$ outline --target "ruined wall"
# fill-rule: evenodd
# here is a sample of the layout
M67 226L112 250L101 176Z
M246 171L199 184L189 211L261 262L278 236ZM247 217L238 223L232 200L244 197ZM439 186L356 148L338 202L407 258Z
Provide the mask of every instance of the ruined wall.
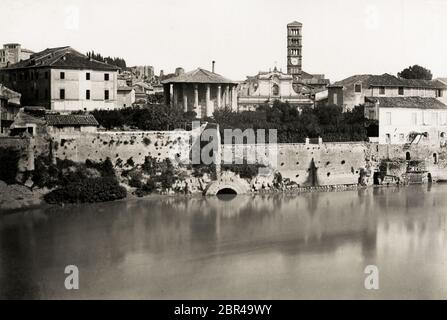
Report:
M378 157L381 159L400 159L421 160L425 160L425 168L432 176L434 180L447 180L447 147L445 146L424 144L413 144L408 147L401 145L378 145Z
M222 146L222 154L234 152L236 158L240 158L241 156L245 159L256 154L257 163L272 165L281 173L282 177L303 186L322 185L357 184L360 176L360 170L368 165L370 154L369 145L365 143L324 143L320 144L294 144L256 145L250 145Z
M34 159L35 143L34 139L30 138L12 137L0 137L0 148L12 148L20 151L21 157L18 164L18 172L24 172L28 170L34 170Z
M147 156L153 157L160 161L167 159L171 159L175 165L175 158L184 159L189 157L189 147L191 132L185 131L172 131L158 132L154 131L126 132L108 132L86 133L75 135L66 135L62 134L54 136L53 147L53 156L60 159L68 159L77 162L84 162L88 159L95 161L104 161L108 156L116 167L125 167L126 162L131 160L135 165L143 164Z

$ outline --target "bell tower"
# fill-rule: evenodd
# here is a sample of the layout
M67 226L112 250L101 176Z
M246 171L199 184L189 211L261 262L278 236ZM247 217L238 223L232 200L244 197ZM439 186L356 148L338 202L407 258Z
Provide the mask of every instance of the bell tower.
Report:
M287 73L293 76L295 80L296 78L300 77L302 69L302 23L295 21L288 24L287 27Z

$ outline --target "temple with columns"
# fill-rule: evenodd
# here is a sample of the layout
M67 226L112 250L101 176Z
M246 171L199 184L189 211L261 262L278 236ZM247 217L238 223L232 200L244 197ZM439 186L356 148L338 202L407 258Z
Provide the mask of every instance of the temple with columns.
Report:
M168 79L162 82L164 88L165 102L172 107L180 108L185 112L192 111L196 113L197 118L211 117L216 109L220 109L226 107L230 108L234 111L237 111L237 87L238 83L225 78L218 74L199 68L197 69Z

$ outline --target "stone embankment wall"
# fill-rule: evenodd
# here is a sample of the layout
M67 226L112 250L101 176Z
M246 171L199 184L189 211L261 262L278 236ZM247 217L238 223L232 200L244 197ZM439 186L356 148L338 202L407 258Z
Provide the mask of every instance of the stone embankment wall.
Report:
M229 159L224 156L233 153L236 159L241 159L252 161L254 156L256 156L256 163L267 165L278 171L281 175L283 179L287 179L301 186L332 185L336 185L341 184L346 185L359 183L360 170L367 168L370 164L370 148L369 144L363 143L323 143L321 144L284 144L262 145L222 145L222 149L223 159Z
M138 132L109 132L85 133L79 135L63 136L65 135L53 136L53 157L61 159L68 159L77 162L83 162L89 159L95 161L103 161L109 157L114 165L118 167L122 167L129 163L137 164L143 164L147 156L154 158L160 161L170 158L175 165L178 160L182 161L189 157L189 149L191 133L187 131L178 131L156 132L152 131Z

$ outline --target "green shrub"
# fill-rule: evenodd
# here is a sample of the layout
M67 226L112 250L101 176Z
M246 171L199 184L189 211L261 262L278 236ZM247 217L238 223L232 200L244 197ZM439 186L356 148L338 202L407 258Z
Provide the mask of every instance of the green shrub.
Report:
M18 165L20 158L20 151L13 148L0 148L0 180L1 180L8 184L14 184L17 175L18 169Z
M265 166L258 164L223 164L221 168L222 170L226 170L231 171L237 174L242 178L251 179L258 175L258 171L260 167L265 167Z
M127 195L126 189L120 186L116 179L109 177L103 177L99 178L89 178L82 181L71 183L61 188L55 190L44 196L45 201L51 204L62 203L89 203L111 201L125 198Z

